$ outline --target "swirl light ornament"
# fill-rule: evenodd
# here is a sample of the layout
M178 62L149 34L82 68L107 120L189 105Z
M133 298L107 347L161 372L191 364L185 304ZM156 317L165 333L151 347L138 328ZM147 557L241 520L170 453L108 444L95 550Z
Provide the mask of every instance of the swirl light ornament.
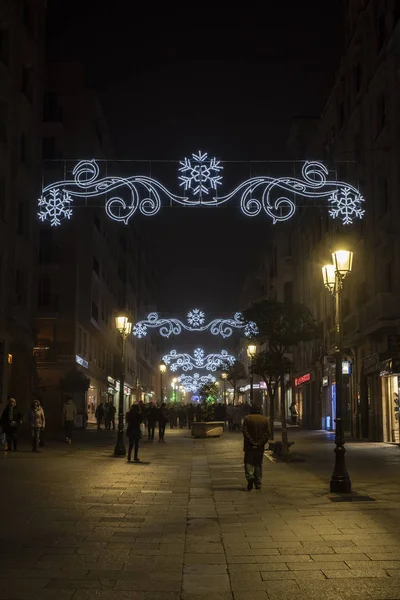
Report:
M172 350L167 354L163 356L162 361L168 366L170 370L174 372L180 369L186 372L196 369L204 369L213 372L217 371L222 365L227 363L232 365L235 361L235 357L224 350L218 353L213 353L206 355L204 350L200 348L196 348L193 353L193 355L186 353L180 353L176 350Z
M355 219L362 219L365 213L364 206L364 199L359 190L350 184L342 181L328 180L328 170L324 164L319 162L306 162L302 165L301 178L258 176L245 180L226 195L216 195L223 178L221 173L224 168L216 158L208 158L208 154L200 151L189 159L186 158L178 163L178 183L184 190L185 196L173 194L159 181L149 176L135 175L128 177L109 176L101 177L99 166L95 159L79 161L72 171L73 179L55 182L44 187L38 202L38 216L41 221L48 222L55 227L61 225L63 221L71 219L73 212L72 203L80 200L83 205L90 205L90 199L103 197L106 214L113 220L127 224L137 211L146 216L153 216L160 210L163 198L183 206L219 206L235 198L239 199L242 213L252 218L263 212L275 223L289 220L296 212L296 199L300 197L316 201L325 201L330 216L346 225L352 224Z
M206 323L205 318L205 314L199 309L192 309L187 315L187 324L176 318L168 319L159 317L158 313L154 312L150 313L147 318L136 323L132 330L133 335L140 339L146 336L149 329L158 329L161 336L168 338L172 335L180 335L183 330L191 332L202 332L209 331L212 335L227 338L233 334L234 329L243 330L246 337L254 337L258 332L257 325L253 322L245 322L243 315L239 312L235 313L233 318L218 318Z
M186 392L196 392L204 385L208 383L214 383L216 380L216 378L210 374L201 376L198 372L193 375L182 375L177 378L177 380L181 386L182 385Z

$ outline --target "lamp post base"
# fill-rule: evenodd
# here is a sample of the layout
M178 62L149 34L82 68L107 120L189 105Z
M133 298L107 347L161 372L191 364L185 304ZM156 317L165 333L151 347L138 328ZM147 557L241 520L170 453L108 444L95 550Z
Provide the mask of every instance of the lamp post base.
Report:
M337 480L336 479L332 479L330 483L330 492L333 493L339 494L344 493L349 493L352 491L351 486L351 482L349 478L345 479Z
M344 443L340 438L340 442L336 441L335 456L335 464L330 483L330 493L349 493L352 491L351 486L351 481L347 471L345 459L345 455L346 451L344 447Z
M118 431L117 441L114 450L114 456L119 457L127 456L126 455L126 448L124 442L123 431Z

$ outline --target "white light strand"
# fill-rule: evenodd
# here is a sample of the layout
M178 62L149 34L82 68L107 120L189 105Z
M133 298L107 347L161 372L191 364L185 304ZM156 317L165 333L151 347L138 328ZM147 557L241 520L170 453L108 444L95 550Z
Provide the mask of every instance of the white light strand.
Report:
M216 191L222 183L222 167L216 158L208 158L208 154L200 152L180 162L178 181L180 186L189 194L189 198L174 194L158 181L150 177L139 175L125 178L112 176L100 178L99 166L94 159L81 161L73 169L73 180L59 181L45 186L38 201L38 215L40 220L56 227L72 217L73 210L70 204L78 199L88 199L105 196L105 210L110 219L126 224L137 211L146 216L153 216L160 210L163 197L184 206L218 206L227 202L235 197L239 198L242 212L247 216L256 216L263 211L274 223L286 221L294 215L296 208L295 200L297 196L315 200L322 199L327 201L329 215L334 219L339 220L345 225L351 225L355 219L362 219L365 213L364 200L359 190L348 183L327 180L328 170L321 162L305 162L302 167L302 178L257 176L244 181L226 196L209 195L211 191ZM202 195L208 196L205 200Z
M177 378L177 380L182 386L186 392L196 392L204 385L208 383L215 383L216 378L210 374L202 376L198 373L193 374L195 375L182 375Z
M163 356L162 361L169 366L169 369L174 372L180 369L186 372L196 369L204 369L213 372L217 371L223 364L228 364L232 365L235 361L235 357L224 350L218 353L213 353L206 355L203 349L199 348L194 350L193 355L186 353L180 353L176 350L172 350L167 354Z
M245 322L243 315L239 312L235 313L233 317L225 319L219 318L206 323L204 313L198 309L192 309L187 316L187 324L175 318L169 319L159 317L158 313L154 312L150 313L147 318L136 323L132 330L133 335L139 339L145 337L150 329L159 329L159 334L163 337L168 338L172 335L180 335L183 330L191 332L202 332L209 331L212 335L227 338L232 335L234 329L244 330L245 337L254 337L258 332L256 324L252 322Z

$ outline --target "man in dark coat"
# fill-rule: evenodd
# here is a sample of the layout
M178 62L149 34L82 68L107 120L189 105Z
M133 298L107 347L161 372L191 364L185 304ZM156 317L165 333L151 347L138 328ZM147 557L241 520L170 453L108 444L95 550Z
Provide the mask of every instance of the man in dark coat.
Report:
M262 467L264 448L270 436L269 419L262 415L261 407L257 406L252 406L249 415L244 418L243 426L244 448L244 457L245 473L248 484L247 489L251 491L254 485L257 489L261 489L262 473Z

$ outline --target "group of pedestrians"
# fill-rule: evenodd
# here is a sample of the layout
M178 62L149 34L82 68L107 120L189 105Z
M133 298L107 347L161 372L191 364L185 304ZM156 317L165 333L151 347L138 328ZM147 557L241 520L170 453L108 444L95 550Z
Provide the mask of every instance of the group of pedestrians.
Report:
M95 411L95 416L97 424L97 427L100 431L103 420L104 420L104 425L106 430L115 430L115 422L116 408L113 403L109 401L105 403L100 402Z
M5 443L8 451L18 451L18 431L23 421L23 417L17 405L15 398L9 397L6 406L3 411L0 418L0 424L4 438ZM45 427L45 417L43 408L38 399L34 399L28 414L28 423L31 429L32 449L33 452L39 452L39 447L43 442L43 434Z

